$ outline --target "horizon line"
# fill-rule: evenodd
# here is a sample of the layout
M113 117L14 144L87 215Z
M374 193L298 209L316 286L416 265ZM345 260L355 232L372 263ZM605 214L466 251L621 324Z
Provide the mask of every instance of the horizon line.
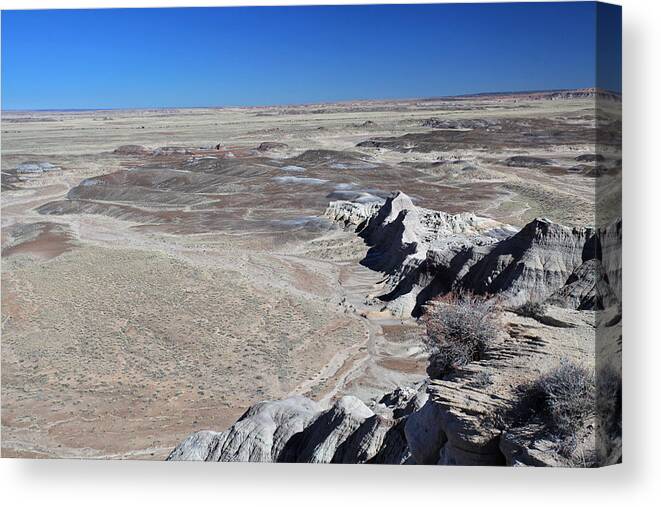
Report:
M254 109L280 107L294 107L338 104L354 102L378 102L395 101L436 100L470 98L503 95L509 96L541 93L553 93L582 90L593 90L598 93L610 93L621 97L623 92L595 86L581 86L577 87L524 90L508 90L475 92L450 95L412 97L368 98L343 99L335 101L325 101L276 103L256 105L218 105L188 106L182 105L174 106L100 107L64 108L0 108L0 112L80 112L103 111L126 111L180 109L228 109L235 108Z

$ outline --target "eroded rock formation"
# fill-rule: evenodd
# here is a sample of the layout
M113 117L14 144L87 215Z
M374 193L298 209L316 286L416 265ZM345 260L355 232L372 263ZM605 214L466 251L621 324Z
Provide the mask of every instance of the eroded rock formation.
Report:
M179 460L470 465L555 466L587 466L616 463L621 457L621 441L608 438L606 424L590 416L573 436L569 450L554 435L548 420L526 404L525 388L566 360L595 371L596 347L615 356L621 353L619 294L621 221L600 229L567 227L539 218L519 229L468 213L454 215L415 206L411 198L399 191L381 203L331 202L325 216L355 230L370 247L362 263L385 274L384 291L379 297L387 310L400 317L413 316L440 294L464 291L498 297L506 309L499 316L499 336L480 357L437 378L426 379L417 389L398 389L384 395L378 403L369 407L353 395L341 397L329 406L300 396L256 404L225 432L200 431L189 436L173 450L168 459ZM546 303L537 315L506 310L531 300ZM608 308L608 318L593 310ZM616 374L608 389L618 389ZM597 407L606 399L598 393ZM600 341L594 338L600 329Z
M259 403L248 410L234 425L224 432L201 431L190 435L168 456L169 460L336 463L405 463L410 456L404 434L404 422L408 414L406 408L407 404L412 403L411 410L415 408L413 399L417 393L413 391L405 393L392 393L392 397L382 402L376 413L355 396L344 396L328 407L304 397L296 396L284 400Z
M537 218L518 231L514 227L467 213L454 215L415 206L409 197L400 192L388 198L383 205L372 203L368 205L345 201L332 202L325 215L355 229L371 247L363 262L368 267L386 273L385 291L378 297L392 313L399 317L418 316L423 305L433 297L453 291L469 291L477 294L498 295L507 305L516 306L528 301L543 301L550 298L553 303L575 309L600 309L617 302L620 289L618 284L621 268L616 250L621 241L621 221L602 229L572 228Z
M554 326L509 312L502 316L504 330L502 341L492 346L483 359L460 368L447 378L428 380L417 389L398 389L383 396L379 403L370 408L353 396L343 396L329 406L298 396L279 401L262 402L252 407L232 426L224 432L201 431L190 435L173 450L168 459L179 460L339 463L355 463L548 466L581 465L583 459L593 464L596 458L594 421L589 421L579 435L572 456L562 456L544 423L535 417L508 420L506 416L517 405L520 395L519 388L557 364L559 357L579 361L589 368L594 368L594 313L555 308L550 311L549 320Z

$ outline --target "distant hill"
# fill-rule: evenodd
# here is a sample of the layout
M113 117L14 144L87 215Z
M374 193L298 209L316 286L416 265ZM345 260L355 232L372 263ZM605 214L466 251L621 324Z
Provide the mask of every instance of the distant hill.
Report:
M613 91L600 88L590 87L592 88L565 89L530 91L504 92L486 92L471 94L466 94L450 97L443 97L444 99L457 100L475 98L516 98L528 100L551 100L574 99L591 98L595 97L608 100L621 101L621 94Z

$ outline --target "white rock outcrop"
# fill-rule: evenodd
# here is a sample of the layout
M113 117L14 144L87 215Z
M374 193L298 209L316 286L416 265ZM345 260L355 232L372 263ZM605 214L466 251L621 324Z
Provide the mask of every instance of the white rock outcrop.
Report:
M589 228L571 228L543 219L535 219L520 230L508 225L467 213L454 215L415 206L407 195L397 192L388 198L383 205L338 201L330 203L326 216L348 226L353 226L371 248L362 263L387 275L386 289L379 297L385 307L398 317L417 316L432 297L460 289L480 294L499 295L507 305L516 306L528 301L548 301L568 308L599 309L619 301L621 269L619 250L621 242L621 221L600 230Z
M303 396L295 396L284 400L262 402L251 407L237 422L224 432L202 431L191 434L172 451L167 460L274 462L339 463L404 463L409 457L403 430L403 418L395 416L386 404L381 406L380 414L376 414L355 396L343 396L328 408ZM398 399L394 406L401 408L402 400ZM418 395L414 390L409 396Z

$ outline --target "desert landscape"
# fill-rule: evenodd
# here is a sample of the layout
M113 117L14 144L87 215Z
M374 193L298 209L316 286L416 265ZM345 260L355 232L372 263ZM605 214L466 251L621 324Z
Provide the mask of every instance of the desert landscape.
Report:
M2 457L116 458L188 460L583 466L620 461L621 245L621 102L619 94L593 89L383 101L360 101L271 107L12 112L2 114ZM577 365L598 373L596 385L582 386L597 404L562 433L527 388L550 385L550 372L572 372ZM488 300L489 342L480 342L467 358L439 364L444 345L434 345L434 322L444 322L469 301L469 317Z

